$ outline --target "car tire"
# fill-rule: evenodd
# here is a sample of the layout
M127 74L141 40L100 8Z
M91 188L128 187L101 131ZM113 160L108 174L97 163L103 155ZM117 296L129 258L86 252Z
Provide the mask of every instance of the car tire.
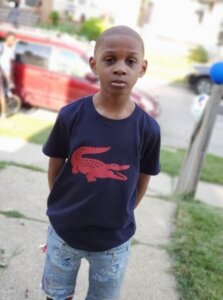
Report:
M12 94L12 96L8 97L7 96L6 102L7 108L6 106L7 116L13 115L11 114L14 114L20 110L21 106L21 99L16 95Z
M211 93L212 85L213 85L211 81L208 77L201 77L196 81L195 86L195 90L197 94L206 94L210 95Z

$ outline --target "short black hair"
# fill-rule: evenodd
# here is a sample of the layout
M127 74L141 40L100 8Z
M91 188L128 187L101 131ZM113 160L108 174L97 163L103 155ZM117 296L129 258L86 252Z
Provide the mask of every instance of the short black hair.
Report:
M6 38L7 38L11 36L16 37L15 33L11 31L9 31L8 33L7 31Z
M144 55L144 43L141 37L136 31L131 28L127 26L122 25L118 25L109 28L103 32L102 31L101 35L97 38L94 50L94 54L96 54L98 48L101 43L107 37L113 35L128 35L133 37L138 40L139 43L141 44L143 53Z

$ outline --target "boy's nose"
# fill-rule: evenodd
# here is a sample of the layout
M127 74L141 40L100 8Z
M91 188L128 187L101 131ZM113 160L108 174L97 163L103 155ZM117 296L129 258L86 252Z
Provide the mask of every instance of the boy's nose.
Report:
M126 69L124 63L120 63L116 65L113 71L114 74L123 75L127 74L126 73Z

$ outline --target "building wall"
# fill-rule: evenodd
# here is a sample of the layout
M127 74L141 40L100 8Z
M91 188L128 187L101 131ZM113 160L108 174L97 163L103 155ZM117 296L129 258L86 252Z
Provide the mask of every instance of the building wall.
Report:
M154 4L153 13L149 26L148 30L154 34L154 35L166 38L179 40L180 41L193 43L202 44L208 47L212 45L216 45L219 32L220 28L220 24L223 19L223 3L217 3L211 12L206 5L202 7L197 1L180 0L170 0L166 1L162 0L153 0ZM203 19L200 21L197 13L199 9L203 9Z
M40 18L41 22L45 23L49 22L49 17L51 10L52 12L53 6L53 0L43 0L42 3L42 5L39 12L40 14Z

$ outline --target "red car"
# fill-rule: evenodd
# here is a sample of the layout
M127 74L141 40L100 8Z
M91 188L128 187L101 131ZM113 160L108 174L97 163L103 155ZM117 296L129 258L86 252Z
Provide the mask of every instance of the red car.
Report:
M14 77L16 89L16 93L21 97L23 103L29 104L33 106L46 108L58 111L63 106L81 97L97 92L99 88L97 79L90 69L88 62L88 53L86 48L86 44L79 42L73 38L65 39L62 37L56 37L50 32L41 32L35 29L27 30L17 29L15 32L17 38L16 51L16 56L14 66ZM157 117L159 113L159 105L152 95L145 92L135 89L132 94L132 100L134 101L152 116ZM4 39L7 33L6 29L0 29L0 40Z

